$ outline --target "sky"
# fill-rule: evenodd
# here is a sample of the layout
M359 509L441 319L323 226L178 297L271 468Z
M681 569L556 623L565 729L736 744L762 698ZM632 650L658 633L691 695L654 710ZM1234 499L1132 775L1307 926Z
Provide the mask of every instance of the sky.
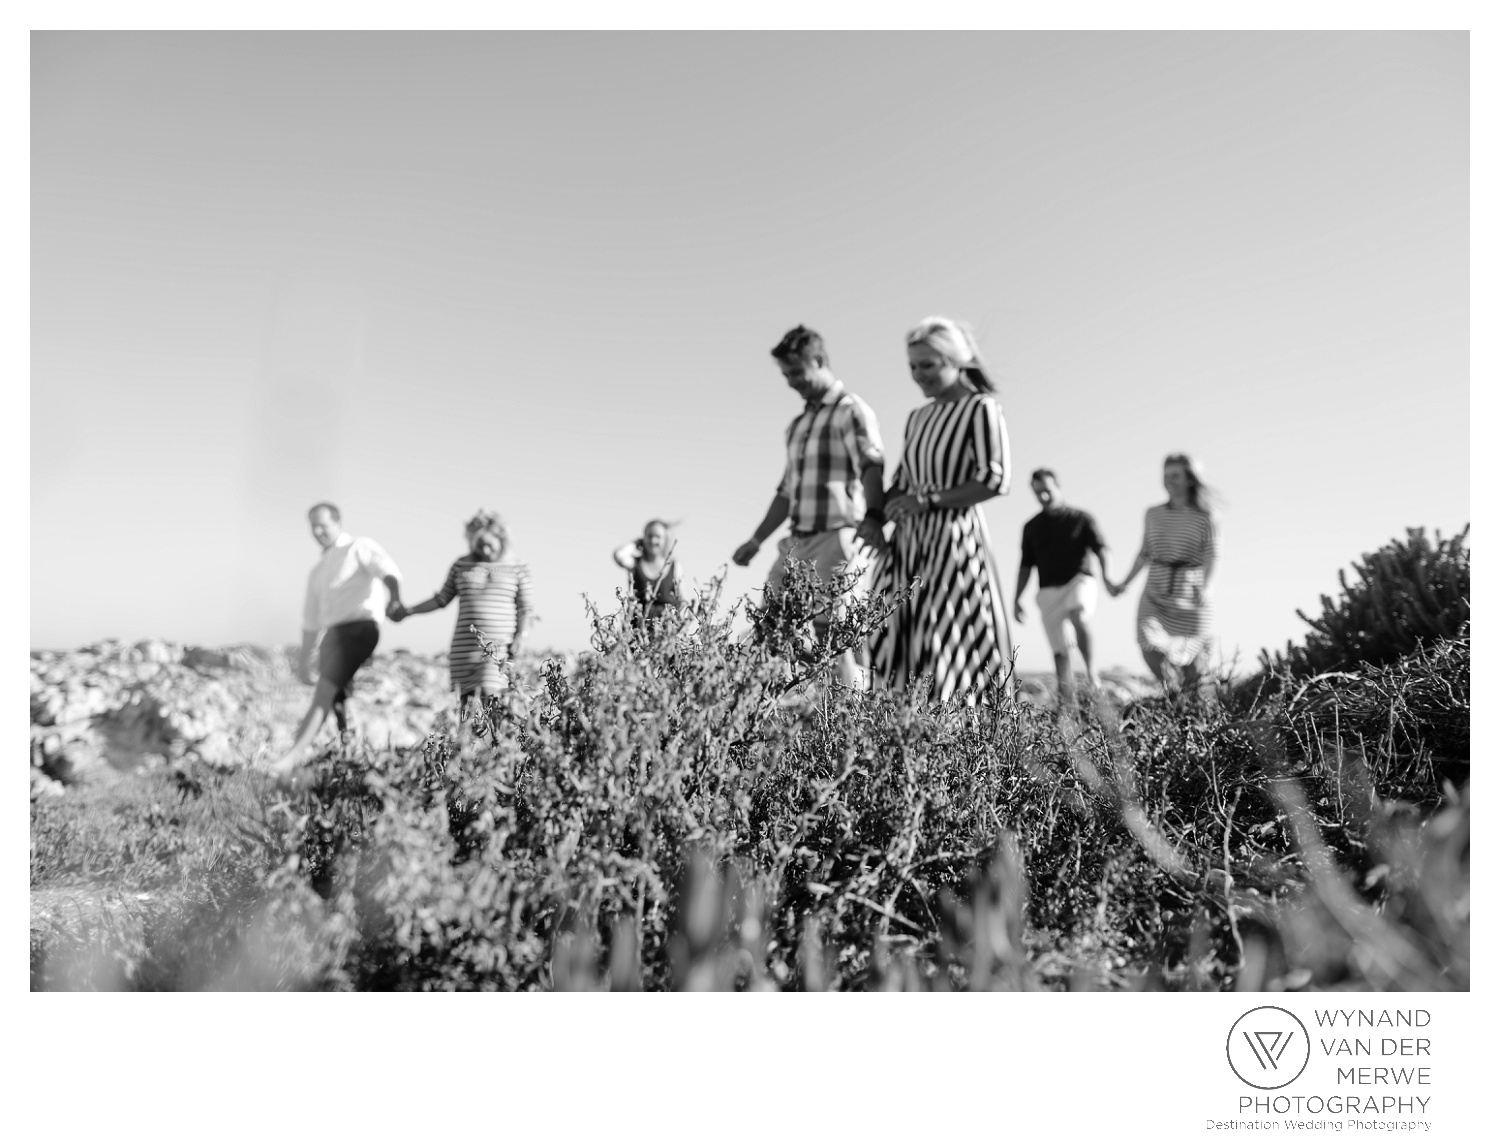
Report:
M1341 570L1412 526L1452 534L1469 522L1469 38L1464 33L34 33L31 38L30 644L38 648L156 637L201 644L295 642L306 573L318 555L303 513L315 500L337 501L350 531L378 539L402 567L409 603L428 596L464 549L462 522L480 506L501 511L536 584L534 645L565 651L587 646L586 598L608 610L624 580L609 554L655 515L680 522L677 551L689 580L716 575L762 517L781 471L783 429L800 407L768 353L785 329L804 322L825 335L834 372L875 409L894 468L906 417L922 400L905 367L904 332L930 313L969 321L997 380L1016 472L1009 495L984 505L1010 604L1022 523L1038 510L1025 475L1052 466L1069 501L1094 513L1119 571L1133 559L1166 453L1187 451L1225 500L1215 598L1223 657L1246 669L1261 649L1300 639ZM1140 579L1127 599L1102 599L1094 618L1096 665L1143 669L1132 631ZM381 648L445 649L455 610L386 627ZM1030 590L1030 622L1013 628L1022 671L1051 668ZM769 544L748 570L727 566L727 597L758 591L775 553Z

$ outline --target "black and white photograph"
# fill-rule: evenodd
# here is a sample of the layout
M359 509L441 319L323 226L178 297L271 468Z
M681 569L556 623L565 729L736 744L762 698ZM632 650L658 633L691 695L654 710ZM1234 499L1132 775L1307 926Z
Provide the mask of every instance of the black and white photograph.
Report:
M318 15L158 13L135 29L38 10L27 34L27 296L29 596L29 1004L48 1057L81 1041L123 1061L109 1088L164 1137L465 1129L663 1137L1006 1135L1196 1139L1253 1131L1478 1138L1481 1100L1471 953L1471 369L1471 286L1492 268L1471 231L1471 144L1494 133L1470 92L1475 14L1394 9L1391 29L1167 6L1134 28L1100 7L832 13L580 8L547 13L383 11L363 30ZM150 1088L181 1068L185 1086L249 1105L238 1119Z

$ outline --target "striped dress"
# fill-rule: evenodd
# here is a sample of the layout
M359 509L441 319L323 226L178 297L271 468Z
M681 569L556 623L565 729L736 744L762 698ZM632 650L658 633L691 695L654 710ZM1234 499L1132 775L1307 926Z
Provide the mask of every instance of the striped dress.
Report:
M888 688L903 688L931 673L934 697L944 701L957 694L969 705L980 699L984 690L1008 677L1012 652L1000 578L984 516L978 507L958 509L936 507L904 518L896 524L889 550L878 558L874 574L875 590L889 596L918 577L922 582L875 636L871 663L877 679ZM991 395L973 394L948 402L932 401L916 409L908 420L902 458L890 494L942 491L977 479L999 494L1008 492L1010 473L1008 433L998 404Z
M1168 503L1149 507L1145 519L1142 555L1150 562L1147 582L1138 606L1137 639L1142 652L1160 652L1172 665L1185 666L1201 659L1211 647L1213 607L1205 586L1205 565L1214 563L1218 547L1218 528L1211 514L1190 508L1173 509Z
M500 657L504 658L517 629L518 612L529 611L529 571L524 564L512 562L485 562L464 556L453 563L443 586L433 597L444 608L457 596L459 609L449 657L451 684L462 693L478 690L497 691L505 685L499 665L485 654L469 626L478 627Z

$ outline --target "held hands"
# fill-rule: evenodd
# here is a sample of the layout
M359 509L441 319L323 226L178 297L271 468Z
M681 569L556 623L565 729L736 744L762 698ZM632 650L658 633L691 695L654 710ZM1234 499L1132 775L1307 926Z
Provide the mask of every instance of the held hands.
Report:
M926 505L914 495L908 494L900 494L888 499L885 504L885 514L887 519L896 522L909 516L919 514L926 510Z
M732 557L732 561L738 566L744 567L748 566L758 552L761 545L759 541L751 539L737 548Z
M399 600L391 600L386 609L386 615L388 619L394 623L398 623L408 616L410 612Z
M886 547L881 520L866 516L858 525L856 531L856 542L860 543L878 553L884 551Z
M1110 597L1118 597L1125 589L1123 584L1117 584L1105 578L1104 585L1106 590Z

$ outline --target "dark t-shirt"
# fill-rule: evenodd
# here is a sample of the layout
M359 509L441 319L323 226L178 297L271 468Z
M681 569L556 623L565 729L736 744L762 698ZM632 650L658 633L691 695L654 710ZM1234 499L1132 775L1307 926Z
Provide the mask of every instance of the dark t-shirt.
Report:
M1022 534L1022 562L1032 564L1038 569L1039 587L1055 587L1065 585L1080 573L1090 574L1085 565L1087 552L1106 547L1090 513L1064 505L1051 513L1041 512L1026 522Z

